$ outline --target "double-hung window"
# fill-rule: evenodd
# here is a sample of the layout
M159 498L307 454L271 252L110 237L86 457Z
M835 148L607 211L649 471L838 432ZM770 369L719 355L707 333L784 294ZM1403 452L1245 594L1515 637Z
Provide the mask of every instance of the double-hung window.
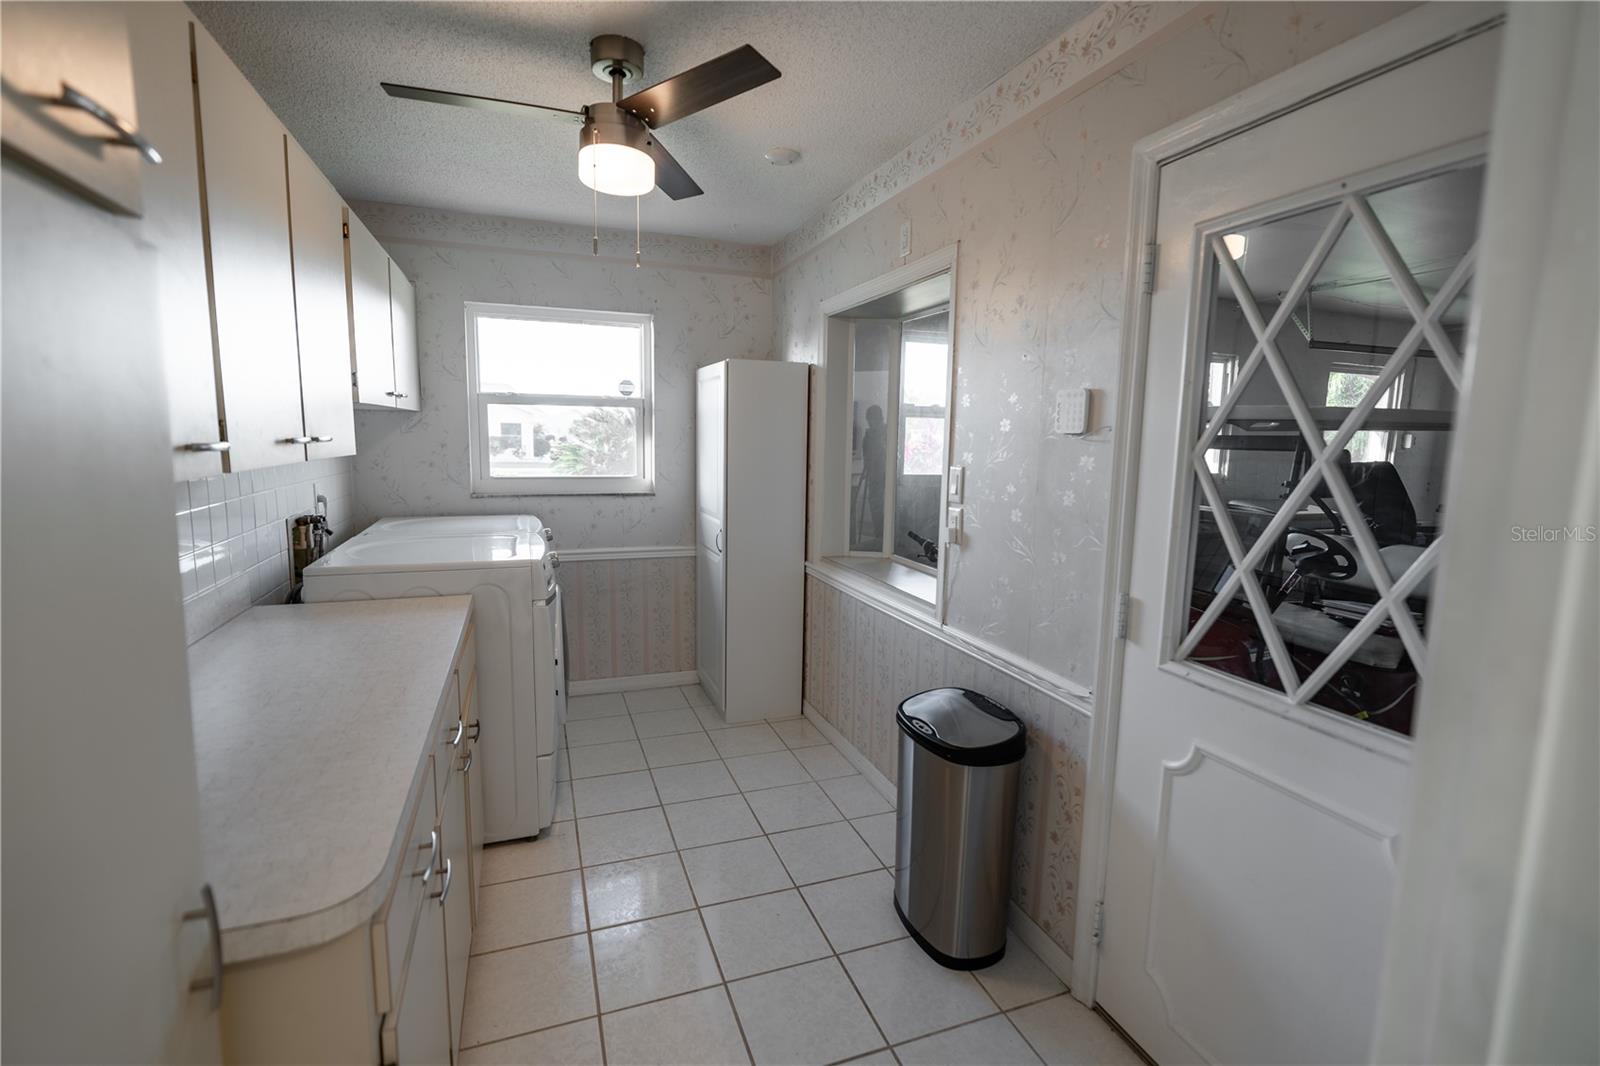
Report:
M653 335L651 315L478 303L466 304L466 344L473 493L505 495L650 493L653 489L652 389Z

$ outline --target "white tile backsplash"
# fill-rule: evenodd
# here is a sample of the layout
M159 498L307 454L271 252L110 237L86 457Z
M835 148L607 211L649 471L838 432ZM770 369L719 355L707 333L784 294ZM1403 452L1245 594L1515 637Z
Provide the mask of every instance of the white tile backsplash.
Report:
M190 645L255 604L282 602L288 593L289 563L286 518L313 511L316 495L326 496L334 544L349 536L354 515L352 459L345 457L223 475L175 485L176 530L187 640Z

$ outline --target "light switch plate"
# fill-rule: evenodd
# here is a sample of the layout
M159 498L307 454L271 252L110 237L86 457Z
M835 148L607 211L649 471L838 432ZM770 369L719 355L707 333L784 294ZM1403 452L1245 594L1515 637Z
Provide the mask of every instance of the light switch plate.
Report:
M947 480L948 492L948 503L959 504L963 501L964 483L964 466L952 466L948 468Z
M899 248L898 255L905 258L911 254L911 223L908 219L901 222L899 238Z
M1058 434L1079 435L1087 432L1088 390L1084 387L1060 390L1057 394L1054 415L1053 431Z

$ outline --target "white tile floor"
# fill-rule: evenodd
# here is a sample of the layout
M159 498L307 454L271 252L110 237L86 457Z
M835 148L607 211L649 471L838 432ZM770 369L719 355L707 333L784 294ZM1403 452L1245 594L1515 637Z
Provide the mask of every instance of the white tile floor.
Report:
M469 971L463 1035L464 1063L820 1064L850 1061L893 1063L1139 1063L1136 1055L1099 1018L1079 1004L1028 948L1013 938L1002 963L971 975L938 967L907 936L892 907L894 818L890 803L805 719L728 727L697 687L572 698L556 824L537 841L492 846L486 852L480 914Z

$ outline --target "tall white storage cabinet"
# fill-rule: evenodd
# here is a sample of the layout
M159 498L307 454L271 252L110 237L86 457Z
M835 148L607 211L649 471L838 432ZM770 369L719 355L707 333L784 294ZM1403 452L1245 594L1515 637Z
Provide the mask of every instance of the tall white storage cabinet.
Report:
M696 418L697 470L697 668L701 683L731 722L798 715L801 710L805 519L806 419L809 368L806 364L731 359L699 369Z

